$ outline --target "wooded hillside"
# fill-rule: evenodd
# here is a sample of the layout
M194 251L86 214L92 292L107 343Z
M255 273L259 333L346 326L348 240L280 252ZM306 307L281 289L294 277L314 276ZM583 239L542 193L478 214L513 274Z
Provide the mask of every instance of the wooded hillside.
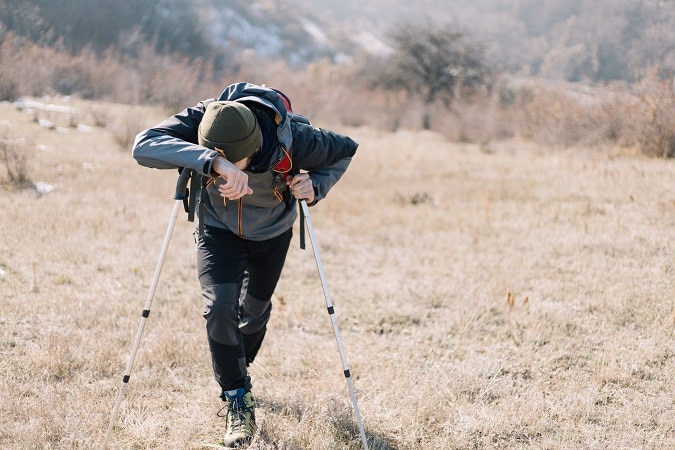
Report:
M15 33L41 45L60 46L75 52L87 47L99 51L110 48L129 53L137 52L139 43L151 41L159 52L176 51L190 57L210 57L218 66L232 64L231 57L247 48L267 57L277 55L299 65L327 57L333 60L343 60L369 48L367 40L389 43L387 36L404 23L427 21L455 24L485 43L490 61L498 70L556 80L593 82L615 80L633 81L644 77L654 65L672 73L675 69L675 0L571 0L563 2L555 0L451 0L390 1L385 4L375 0L313 1L285 0L248 2L244 0L211 0L195 3L172 0L123 0L112 2L105 0L2 0L0 4L1 31Z

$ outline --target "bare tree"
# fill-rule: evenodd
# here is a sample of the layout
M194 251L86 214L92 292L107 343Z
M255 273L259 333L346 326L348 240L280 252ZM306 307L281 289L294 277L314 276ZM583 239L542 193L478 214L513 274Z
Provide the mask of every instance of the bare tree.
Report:
M484 57L484 49L476 43L469 41L464 33L453 26L435 26L427 24L423 26L409 25L401 28L390 34L393 44L393 52L387 57L378 72L373 84L388 90L404 90L410 97L421 101L423 105L422 125L424 129L430 129L430 112L432 106L439 104L448 109L457 96L468 92L472 92L488 83L490 76Z

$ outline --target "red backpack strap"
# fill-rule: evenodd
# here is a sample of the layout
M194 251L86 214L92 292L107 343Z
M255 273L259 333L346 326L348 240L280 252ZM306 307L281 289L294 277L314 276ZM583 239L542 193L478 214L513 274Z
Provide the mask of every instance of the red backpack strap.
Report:
M284 105L289 113L293 113L291 101L287 95L278 89L274 88L270 88L273 90L277 93L278 93L284 104Z

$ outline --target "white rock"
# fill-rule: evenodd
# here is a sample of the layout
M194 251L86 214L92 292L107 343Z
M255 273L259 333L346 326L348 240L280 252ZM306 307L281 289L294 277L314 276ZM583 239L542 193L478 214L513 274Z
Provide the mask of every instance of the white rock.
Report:
M57 125L53 122L46 119L39 119L38 121L38 125L45 128L54 129L56 126Z
M39 181L34 183L34 187L36 191L39 195L46 195L50 193L56 189L57 188L53 185L45 182Z

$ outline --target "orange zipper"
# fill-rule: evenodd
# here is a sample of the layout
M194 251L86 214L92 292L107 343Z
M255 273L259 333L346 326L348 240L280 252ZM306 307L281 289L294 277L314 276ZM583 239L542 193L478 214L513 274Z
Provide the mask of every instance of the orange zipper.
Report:
M238 232L239 236L243 238L243 226L242 222L243 210L242 200L241 197L238 201Z

